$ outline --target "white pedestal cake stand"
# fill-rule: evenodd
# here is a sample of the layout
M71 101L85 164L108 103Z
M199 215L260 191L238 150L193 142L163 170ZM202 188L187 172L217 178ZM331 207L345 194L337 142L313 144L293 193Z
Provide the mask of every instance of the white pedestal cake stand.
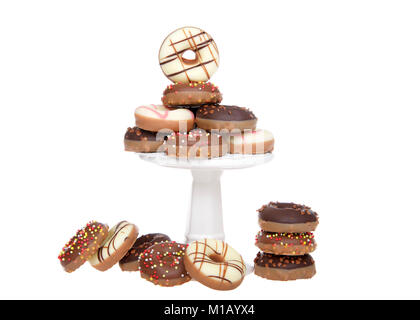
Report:
M228 154L224 157L211 159L196 159L192 160L180 159L169 157L164 153L138 153L141 159L161 166L175 168L186 169L190 169L193 177L190 210L188 217L185 235L187 243L206 238L224 240L225 236L224 232L221 187L220 178L224 170L233 169L241 169L248 168L267 163L273 159L273 155L270 153L259 155L238 155Z

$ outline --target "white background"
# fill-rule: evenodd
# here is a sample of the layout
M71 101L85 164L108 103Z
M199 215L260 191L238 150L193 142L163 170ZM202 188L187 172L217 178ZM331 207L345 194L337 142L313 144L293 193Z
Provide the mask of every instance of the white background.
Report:
M5 298L252 299L324 298L419 298L419 211L420 8L418 1L152 1L15 1L0 2L0 135L1 139L0 198L0 297ZM61 269L57 254L76 229L92 218L112 225L124 219L137 223L141 233L164 232L179 242L183 240L191 179L189 171L162 168L142 161L133 154L123 152L123 136L127 127L134 124L133 110L140 104L159 103L162 91L169 82L160 70L157 57L160 44L169 32L184 25L199 26L210 33L218 45L221 57L220 68L212 79L224 94L224 103L250 107L259 118L259 126L271 130L276 138L275 160L269 164L251 169L225 172L222 179L226 240L250 262L255 257L254 236L258 230L256 209L271 200L292 201L309 205L320 214L320 225L316 232L319 249L313 254L319 271L313 279L285 283L265 280L254 275L248 276L237 290L230 292L213 291L195 282L172 288L155 287L135 273L122 273L118 266L102 274L87 264L71 275Z

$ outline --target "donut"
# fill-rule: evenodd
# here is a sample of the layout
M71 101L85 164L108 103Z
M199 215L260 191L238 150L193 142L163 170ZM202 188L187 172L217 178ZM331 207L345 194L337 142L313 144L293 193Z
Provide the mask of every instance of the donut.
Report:
M196 117L196 123L198 127L209 131L213 129L220 130L233 130L237 129L242 131L246 129L255 130L257 122L257 119L253 113L253 112L245 108L236 106L218 105L203 105L197 110Z
M261 229L269 232L302 233L315 231L315 230L319 223L318 214L309 207L302 205L291 203L270 202L269 204L265 205L257 211L259 214L259 224Z
M194 115L189 109L175 109L160 105L147 105L138 107L135 111L136 126L144 130L155 132L162 130L171 130L176 132L180 131L185 132L191 130L194 125Z
M184 256L187 245L181 244L173 241L171 242L166 242L153 245L141 253L139 259L139 268L141 277L157 285L169 287L183 284L191 280L184 266Z
M105 271L109 269L124 257L124 256L133 245L138 235L138 230L136 226L126 221L122 221L109 230L109 233L105 241L95 254L89 259L90 264L95 268L100 271Z
M159 62L162 70L166 77L173 82L189 83L192 82L207 82L216 71L219 65L219 55L217 47L214 41L210 35L201 29L194 27L184 27L174 31L166 37L161 46L159 53ZM195 54L194 59L189 59L184 57L185 52L192 52Z
M293 256L275 255L268 253L259 252L254 260L254 273L258 276L271 280L278 280L283 281L312 278L316 273L315 263L312 257L308 254L300 256Z
M168 137L166 145L166 154L171 157L191 159L207 159L221 157L227 154L228 150L228 146L222 136L215 133L211 134L199 129L195 129L187 134L183 133L174 133Z
M260 231L257 235L255 244L261 251L278 255L302 255L307 254L313 252L316 248L316 243L312 232L300 233L273 233L265 231Z
M231 290L236 288L242 283L246 271L246 267L241 255L226 243L220 240L208 239L196 241L189 244L184 260L185 267L192 278L209 287L216 290Z
M66 243L59 254L58 258L64 270L69 273L73 272L86 262L95 253L106 238L108 234L108 226L96 221L89 221L84 228L78 230L74 236Z
M231 135L230 144L230 154L262 154L272 152L274 149L274 136L269 131L265 130L258 129L254 131L247 130L243 133L237 133Z
M186 83L176 83L172 85L167 86L163 93L162 102L164 105L177 106L197 106L205 104L220 103L222 100L222 95L219 90L216 86L209 82L205 83L203 82Z
M159 233L153 233L149 234L143 235L136 240L133 246L119 262L119 265L122 271L139 271L139 257L142 252L151 246L157 243L165 242L166 241L170 241L170 239L167 235Z
M124 139L125 151L146 153L157 152L160 146L162 146L164 142L164 136L160 137L156 132L147 131L134 126L133 128L129 127L126 132Z

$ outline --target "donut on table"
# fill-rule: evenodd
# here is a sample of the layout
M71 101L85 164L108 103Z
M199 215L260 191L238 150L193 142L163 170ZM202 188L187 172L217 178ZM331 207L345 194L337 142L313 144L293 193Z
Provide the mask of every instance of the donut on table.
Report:
M316 243L312 232L302 233L273 233L265 231L260 231L257 235L255 244L261 251L278 255L302 255L307 254L313 252L316 248Z
M230 154L262 154L272 152L274 149L274 137L270 131L258 129L254 131L252 130L245 130L245 133L233 134L231 135L230 146Z
M108 226L96 221L90 221L83 229L79 229L73 237L65 244L58 257L59 261L66 272L70 273L76 270L88 260L96 251L107 237L108 233Z
M246 267L241 255L226 243L220 240L208 239L191 242L186 251L184 262L186 269L192 278L209 287L216 290L232 290L239 286L242 282L246 271Z
M121 221L110 230L108 236L105 241L95 254L89 259L90 264L95 268L100 271L105 271L109 269L114 265L119 262L133 245L138 235L138 230L136 226L126 221Z
M210 35L201 29L194 27L184 27L176 30L167 36L161 46L159 53L159 60L161 68L166 77L173 82L189 83L192 82L207 82L216 71L219 65L219 55L217 47L214 41ZM183 56L188 51L192 51L195 55L194 59L188 59Z
M208 159L220 157L228 153L228 146L222 136L217 134L212 134L200 129L195 129L187 134L183 133L174 133L168 137L165 147L167 155L171 157L194 159Z
M162 146L164 142L164 137L158 137L158 134L155 132L148 131L135 127L131 128L131 127L127 129L124 139L125 151L134 152L149 153L158 151L160 146Z
M149 234L143 235L137 239L133 246L127 253L124 258L119 261L119 265L122 271L139 271L139 256L147 249L153 245L157 243L166 242L170 241L170 239L167 235L159 233L153 233Z
M194 125L194 115L189 109L175 109L160 105L147 105L138 107L135 111L136 125L141 129L154 132L158 132L165 129L177 132L180 131L185 132L191 130Z
M258 276L271 280L287 281L292 280L312 278L316 273L315 263L312 257L308 254L300 256L293 256L275 255L268 253L259 252L254 261L254 273Z
M319 222L318 214L309 207L302 205L291 203L270 202L269 204L265 205L257 211L259 214L259 224L262 230L270 232L302 233L315 231L316 228Z
M141 277L157 285L170 287L171 286L180 285L191 280L184 266L184 258L186 245L178 243L171 241L173 242L166 242L153 245L141 253L139 259L139 268Z
M196 123L198 127L208 131L213 130L238 130L242 131L247 129L251 130L255 130L257 122L257 119L253 113L253 112L245 108L236 106L218 105L203 105L196 111Z
M167 87L163 93L162 102L164 105L177 106L197 106L205 104L218 103L222 102L222 95L219 90L218 87L209 82L206 83L202 82L186 83L176 83Z

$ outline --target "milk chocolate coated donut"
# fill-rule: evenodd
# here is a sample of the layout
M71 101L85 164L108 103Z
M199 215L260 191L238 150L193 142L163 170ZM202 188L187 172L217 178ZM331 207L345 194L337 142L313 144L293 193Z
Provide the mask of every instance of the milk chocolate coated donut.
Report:
M169 34L162 44L159 53L159 60L161 68L166 77L174 82L186 83L195 82L207 82L218 68L219 64L219 53L216 44L210 35L201 29L194 27L184 27L176 30ZM190 59L184 58L184 53L191 50L195 55L194 59Z
M178 83L168 86L163 93L162 102L164 105L175 106L191 106L189 107L197 106L197 107L204 104L219 103L222 101L222 95L219 90L216 86L209 82L206 83L202 82L195 82L186 84L182 83Z
M128 251L133 245L138 235L138 230L136 226L126 221L121 221L110 230L108 236L102 245L97 251L89 260L89 261L93 267L100 271L106 271L121 260Z
M313 252L316 248L316 243L312 232L302 233L273 233L264 231L260 231L256 237L256 245L261 251L278 255L302 255L307 254Z
M138 238L131 249L127 253L124 258L119 261L120 268L124 271L139 271L139 257L141 253L148 248L157 243L165 242L171 240L167 235L159 233L152 233L148 234L142 236Z
M108 234L108 226L96 221L90 221L84 228L77 231L75 236L72 237L65 245L59 255L58 258L65 271L70 273L74 271L82 265L93 255L94 255L100 246L106 238Z
M218 105L204 105L197 110L196 115L196 123L198 127L209 131L213 129L218 130L238 130L242 131L246 129L255 130L257 122L257 119L253 113L253 112L245 108L236 106Z
M228 152L228 145L225 141L222 136L215 133L211 134L201 129L195 129L187 134L179 133L175 133L168 137L166 145L166 152L168 156L180 158L193 159L207 159L220 157L224 155Z
M314 261L310 255L296 256L289 256L275 255L268 253L259 252L254 260L255 274L261 277L271 280L278 280L283 281L312 278L316 272Z
M164 286L171 286L180 285L191 280L186 270L184 264L184 258L186 245L174 242L165 242L163 243L155 244L144 251L140 256L139 261L141 277L157 285Z
M267 205L265 205L260 209L258 210L259 214L259 223L262 230L273 232L280 232L297 233L310 232L315 230L318 224L318 214L309 207L292 203L271 202Z
M138 152L146 153L157 152L160 146L162 146L164 142L164 136L157 133L141 129L137 127L128 128L124 137L125 151Z

